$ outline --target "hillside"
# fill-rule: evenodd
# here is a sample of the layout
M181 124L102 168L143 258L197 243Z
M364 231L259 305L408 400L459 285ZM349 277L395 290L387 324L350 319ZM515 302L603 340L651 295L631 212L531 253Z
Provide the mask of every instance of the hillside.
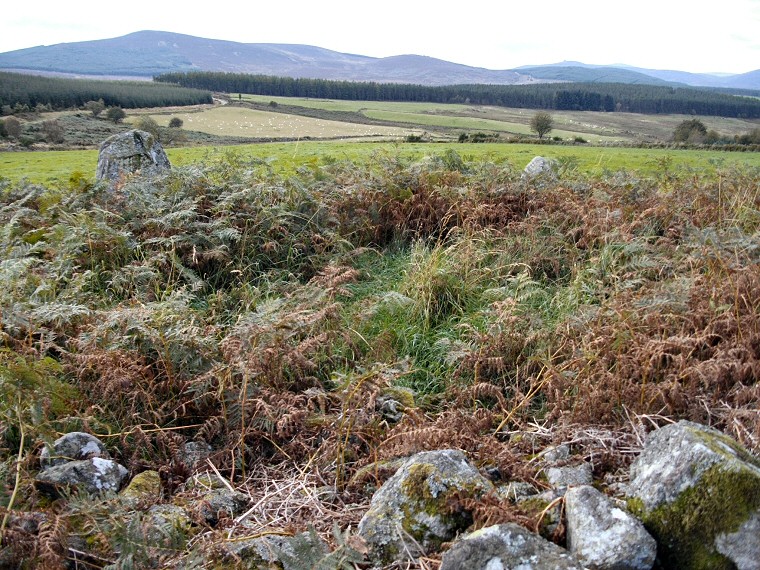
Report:
M94 75L149 76L174 71L214 71L345 80L369 80L387 82L412 82L433 85L457 83L478 83L514 84L531 81L529 76L513 71L495 71L461 65L423 56L404 55L385 58L377 58L337 52L313 46L290 44L250 44L210 39L159 31L141 31L111 39L33 47L0 54L0 69L14 69L40 72Z

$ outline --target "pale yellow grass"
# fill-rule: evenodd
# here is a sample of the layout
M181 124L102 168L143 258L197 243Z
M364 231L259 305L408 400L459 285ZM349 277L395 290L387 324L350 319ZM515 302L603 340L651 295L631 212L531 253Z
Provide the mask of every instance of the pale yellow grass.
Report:
M402 137L420 130L406 127L391 127L349 123L228 106L211 108L199 113L174 113L170 115L161 114L151 115L160 126L167 126L171 117L179 117L184 122L183 129L197 131L215 135L260 138L306 138L365 137L375 136L392 137Z

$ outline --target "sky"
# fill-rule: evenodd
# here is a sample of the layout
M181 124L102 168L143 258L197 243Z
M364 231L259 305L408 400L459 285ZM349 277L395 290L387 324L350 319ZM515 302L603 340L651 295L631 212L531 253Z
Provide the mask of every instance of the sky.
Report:
M158 30L247 43L291 43L313 45L337 51L377 57L406 54L425 55L472 66L493 69L508 69L520 66L575 61L591 64L626 64L645 68L703 72L742 73L760 68L760 0L723 0L716 2L669 0L641 0L627 3L613 0L469 1L454 2L401 0L360 1L332 0L238 1L210 2L135 0L127 2L36 0L30 9L6 9L0 22L0 53L40 45L111 38L142 30Z

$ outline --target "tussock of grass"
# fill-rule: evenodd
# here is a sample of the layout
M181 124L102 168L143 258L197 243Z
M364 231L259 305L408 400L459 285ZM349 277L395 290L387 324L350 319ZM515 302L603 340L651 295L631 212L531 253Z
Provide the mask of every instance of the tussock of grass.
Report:
M400 457L422 450L457 446L482 466L500 470L504 477L539 482L530 456L551 442L570 441L579 453L593 456L597 475L612 474L628 462L647 426L684 417L719 427L756 452L760 447L758 376L760 372L760 263L758 172L720 170L717 177L671 177L666 170L643 180L630 173L591 179L569 170L558 181L534 188L508 166L467 160L451 151L419 161L382 153L364 162L315 162L285 177L265 163L232 155L181 169L153 182L135 179L113 193L80 180L53 190L23 182L3 185L0 197L1 304L0 435L5 505L16 487L26 499L12 505L3 544L8 560L59 562L70 554L61 537L85 523L94 538L93 556L114 563L123 544L143 540L112 511L79 500L48 509L30 485L39 444L73 428L100 434L130 471L157 470L168 502L189 474L180 450L191 439L213 445L212 465L259 505L249 522L226 520L224 528L194 527L192 542L181 536L148 565L201 555L225 531L229 540L249 532L300 532L311 526L329 541L337 540L332 524L355 525L372 493ZM533 514L502 504L483 504L475 523L515 520L534 525ZM54 513L45 525L33 528L24 522L43 510Z

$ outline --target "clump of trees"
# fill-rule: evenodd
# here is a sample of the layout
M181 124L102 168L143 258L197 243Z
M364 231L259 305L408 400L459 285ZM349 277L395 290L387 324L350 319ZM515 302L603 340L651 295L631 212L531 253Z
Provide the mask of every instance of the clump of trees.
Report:
M694 119L685 120L678 125L674 131L673 138L675 142L682 142L696 144L700 144L706 141L708 130L702 121L696 118Z

